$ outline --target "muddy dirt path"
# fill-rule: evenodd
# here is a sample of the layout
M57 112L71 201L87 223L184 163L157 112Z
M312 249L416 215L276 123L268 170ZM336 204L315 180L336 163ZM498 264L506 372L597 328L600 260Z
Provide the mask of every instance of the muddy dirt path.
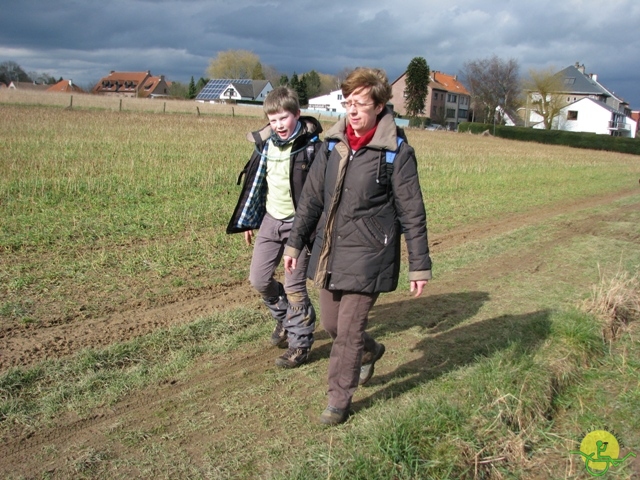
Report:
M171 437L171 433L180 430L184 412L175 415L167 405L182 404L190 395L194 395L193 416L205 413L216 422L217 427L208 430L207 442L223 441L229 432L261 430L260 407L269 408L269 395L252 399L256 407L240 416L221 411L219 405L224 399L263 379L272 369L274 351L265 345L264 349L232 352L217 360L215 366L195 371L188 381L171 381L133 393L112 407L95 411L83 419L71 414L60 417L52 426L34 431L18 425L0 440L0 471L29 478L47 476L62 478L77 469L84 452L101 450L114 433L129 428L143 430L159 423L157 411L166 411L161 423L169 442L174 442L176 449L193 458L201 458L206 453L199 450L200 440L196 431L187 439ZM114 342L120 342L169 326L189 322L213 312L246 303L246 286L240 283L185 293L169 299L160 307L128 310L76 324L58 325L43 329L9 329L1 332L0 345L4 365L29 365L46 358L69 355L83 348L104 346ZM463 228L430 238L434 253L475 240L494 236L527 225L535 225L558 215L572 213L610 204L639 192L635 189L544 209ZM473 291L480 275L496 279L515 270L536 269L544 259L530 255L518 258L508 255L490 264L471 267L433 282L428 287L427 296L444 296L462 291ZM567 241L594 228L598 215L592 212L584 221L568 224L566 229L548 241L552 244ZM306 393L323 388L324 378L300 381L295 395L304 400ZM329 341L324 332L318 332L313 354L315 361L328 357ZM266 425L262 434L275 438L287 436L286 425ZM134 448L115 452L111 443L112 454L117 455L121 463L137 454ZM393 349L393 344L403 339L392 339L387 349ZM386 300L381 298L379 308L384 309ZM133 469L127 473L133 476L140 473ZM619 207L622 216L627 207ZM359 408L368 406L366 401Z
M116 312L102 317L86 319L69 323L42 327L27 325L0 327L0 371L12 366L25 366L47 359L63 357L89 347L103 347L147 334L157 329L190 322L219 310L237 306L247 302L247 288L244 282L183 291L171 296L164 297L160 307L125 306ZM488 222L464 227L441 235L430 236L431 248L434 253L467 242L492 236L530 224L534 224L562 213L568 213L609 203L636 192L636 189L540 209L522 214L505 217Z

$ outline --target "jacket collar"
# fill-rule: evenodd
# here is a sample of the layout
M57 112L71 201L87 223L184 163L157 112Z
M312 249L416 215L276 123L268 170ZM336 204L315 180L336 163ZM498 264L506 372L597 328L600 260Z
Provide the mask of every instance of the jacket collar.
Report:
M322 127L316 118L307 116L302 116L298 119L301 126L301 130L298 136L298 138L306 134L313 136L314 135L319 135L322 131ZM259 138L259 142L265 142L269 140L272 130L269 124L268 124L258 131L247 133L246 138L249 141L253 143L257 143Z
M380 115L380 119L375 133L367 148L382 149L393 151L397 150L397 139L396 126L392 109L387 105ZM346 134L346 118L342 118L327 131L326 138L335 138L348 144Z

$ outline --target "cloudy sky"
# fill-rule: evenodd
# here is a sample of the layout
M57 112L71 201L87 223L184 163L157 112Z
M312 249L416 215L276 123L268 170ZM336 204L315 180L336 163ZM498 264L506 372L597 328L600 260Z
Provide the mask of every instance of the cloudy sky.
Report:
M155 75L164 74L168 80L184 82L206 76L206 68L221 50L238 49L253 51L265 63L284 73L304 73L312 69L322 73L335 74L346 67L369 66L385 68L391 81L401 75L412 58L423 56L431 69L458 75L465 62L495 55L503 59L517 59L524 77L530 69L553 67L559 70L577 62L585 65L587 73L597 73L600 82L630 103L633 109L640 109L640 1L636 0L364 0L98 0L17 0L4 2L0 11L0 61L15 61L27 72L47 73L56 78L72 79L81 86L93 84L111 71L150 71Z

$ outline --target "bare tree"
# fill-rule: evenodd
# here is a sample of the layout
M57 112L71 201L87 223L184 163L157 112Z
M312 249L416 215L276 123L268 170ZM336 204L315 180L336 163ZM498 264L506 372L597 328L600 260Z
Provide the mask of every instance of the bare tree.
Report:
M505 110L515 110L522 104L521 83L519 76L519 62L515 59L504 60L494 55L492 57L465 62L461 74L461 79L470 92L472 99L472 107L474 111L475 119L485 122L492 119L498 106Z
M563 81L561 77L556 74L554 67L538 70L532 69L529 70L529 78L523 83L527 94L526 123L530 120L529 109L541 116L546 130L550 130L553 125L553 120L567 104L563 90Z

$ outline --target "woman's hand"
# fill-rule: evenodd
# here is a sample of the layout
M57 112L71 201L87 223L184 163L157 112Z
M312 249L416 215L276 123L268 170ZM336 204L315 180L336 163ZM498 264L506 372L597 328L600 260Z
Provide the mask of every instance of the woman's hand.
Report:
M292 270L295 270L297 265L297 259L286 255L285 254L283 258L284 262L284 268L287 273L290 274L292 273Z
M421 295L424 288L428 282L427 280L420 280L418 281L410 281L410 292L412 292L416 291L415 297L417 297Z

